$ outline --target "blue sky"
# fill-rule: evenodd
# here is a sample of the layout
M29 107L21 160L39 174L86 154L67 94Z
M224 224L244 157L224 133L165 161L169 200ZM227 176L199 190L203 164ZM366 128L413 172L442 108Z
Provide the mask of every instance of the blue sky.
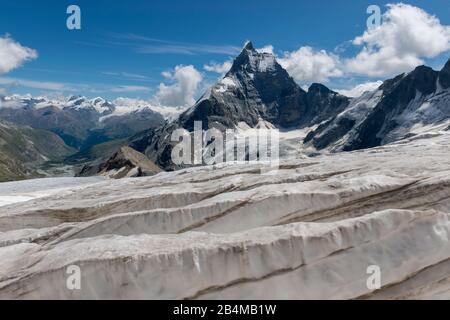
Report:
M366 9L371 4L380 5L384 13L388 9L385 5L393 2L356 0L338 1L319 0L307 1L230 0L226 1L199 0L193 1L179 0L125 1L121 0L75 1L49 0L31 1L18 0L14 1L2 1L0 13L0 36L7 35L12 41L37 52L37 56L0 75L0 87L9 93L53 94L80 94L92 97L100 95L110 99L123 96L146 99L153 99L158 93L160 83L164 83L167 88L179 81L174 70L176 66L192 66L201 76L201 81L197 77L194 95L198 96L204 88L214 82L221 74L204 70L204 65L213 61L223 63L237 54L246 40L251 39L256 47L271 45L278 57L288 59L287 52L294 53L302 47L311 47L313 56L324 49L325 55L338 59L337 64L358 54L362 48L348 42L365 33L367 16ZM332 88L347 89L359 83L384 79L389 70L379 74L353 67L352 72L336 71L339 65L321 80ZM447 0L429 0L425 1L407 1L410 5L420 8L429 15L438 17L445 33L450 23L450 7ZM440 48L428 53L412 48L417 58L436 68L441 67L450 56L448 50ZM66 25L66 7L76 3L81 9L82 30L67 30ZM298 72L296 79L301 85L307 85L308 79L303 79L293 55L286 62L294 72ZM394 66L392 72L403 69Z

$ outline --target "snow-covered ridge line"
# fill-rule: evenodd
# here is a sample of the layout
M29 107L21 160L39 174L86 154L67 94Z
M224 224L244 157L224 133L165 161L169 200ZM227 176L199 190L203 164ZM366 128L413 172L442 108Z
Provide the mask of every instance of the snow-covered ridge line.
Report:
M36 97L29 95L19 95L15 94L10 96L0 96L0 108L14 108L12 109L25 108L40 109L52 107L62 110L66 109L79 111L84 110L89 110L97 112L101 116L101 120L108 117L125 115L130 113L134 113L149 110L160 114L167 119L173 119L184 110L183 109L158 105L145 100L120 97L113 100L109 101L101 97L89 98L82 96L72 96L56 98L40 96Z

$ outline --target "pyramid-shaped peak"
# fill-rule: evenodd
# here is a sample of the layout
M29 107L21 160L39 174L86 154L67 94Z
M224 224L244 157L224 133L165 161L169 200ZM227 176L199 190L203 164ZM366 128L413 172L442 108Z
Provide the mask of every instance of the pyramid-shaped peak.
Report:
M247 41L244 46L245 51L246 50L250 50L251 51L255 50L253 45L251 41Z
M231 68L227 75L227 76L232 74L246 72L244 73L250 74L272 72L281 69L281 66L277 63L274 55L269 53L262 53L257 51L254 47L251 41L247 41L242 51L236 59L235 59Z

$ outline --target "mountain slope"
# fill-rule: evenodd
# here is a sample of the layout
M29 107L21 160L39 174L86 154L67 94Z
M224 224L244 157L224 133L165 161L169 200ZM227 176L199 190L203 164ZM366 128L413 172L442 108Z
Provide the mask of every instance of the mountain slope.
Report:
M27 125L35 128L48 130L57 134L69 145L77 149L83 150L97 144L111 140L127 138L145 129L158 127L164 123L164 118L158 113L145 106L134 110L130 108L123 108L101 98L89 99L79 96L72 96L66 99L56 100L50 100L43 98L35 98L16 96L0 97L0 118L21 125Z
M127 177L135 177L150 176L160 172L162 170L152 162L143 154L127 146L123 146L107 160L103 162L94 163L85 165L77 176L86 176L101 175L116 179Z
M7 181L38 176L36 170L41 165L50 161L60 161L75 151L75 150L67 146L60 137L53 133L45 130L35 129L25 126L20 126L3 121L0 121L0 181Z
M357 99L353 99L345 111L320 126L306 137L305 143L310 144L319 149L329 148L333 151L349 151L374 147L417 135L446 129L450 123L450 60L441 71L435 71L428 67L420 66L408 74L403 74L384 82L377 91L365 94Z
M347 107L349 99L330 90L323 85L313 84L307 92L300 88L284 69L277 62L274 55L269 53L261 53L254 49L252 43L248 42L234 62L228 73L199 99L195 105L180 115L176 121L167 124L161 128L140 133L131 140L130 146L143 153L161 167L168 170L177 168L171 162L170 156L173 144L170 140L171 134L175 129L184 128L190 132L194 131L194 121L201 121L203 129L214 128L221 130L238 128L242 122L254 129L262 120L278 128L301 128L311 126L336 115Z
M240 122L245 122L251 127L256 126L260 118L283 127L298 125L298 121L306 106L306 94L277 62L271 53L259 53L253 47L252 43L248 42L240 54L235 60L229 72L198 101L191 109L181 115L179 121L182 127L190 131L193 130L193 121L202 121L205 128L215 127L220 128L233 128Z

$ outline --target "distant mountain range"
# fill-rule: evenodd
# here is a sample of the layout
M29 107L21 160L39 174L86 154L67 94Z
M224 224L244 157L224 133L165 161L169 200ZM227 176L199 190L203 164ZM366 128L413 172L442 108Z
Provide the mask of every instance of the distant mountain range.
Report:
M174 170L180 168L171 162L171 153L174 143L170 141L172 132L180 127L193 132L195 121L202 121L203 129L214 128L221 130L246 127L274 127L286 132L302 129L305 133L297 147L318 152L333 152L350 151L374 147L405 139L412 139L450 129L450 60L440 72L424 66L419 66L414 70L383 82L379 88L355 98L350 98L333 91L321 84L314 83L306 90L302 89L276 60L274 54L258 52L249 41L234 61L230 70L190 108L171 121L166 121L168 117L157 112L145 104L129 109L101 98L89 99L77 96L55 101L43 98L22 97L18 96L0 97L0 120L22 126L15 129L18 136L25 130L30 137L31 128L46 130L53 133L51 140L60 145L55 135L59 136L65 144L57 154L71 155L63 161L72 165L90 162L82 171L86 174L96 174L113 164L123 163L122 158L127 158L127 172L134 172L129 160L141 158L129 152L120 152L126 145L144 154L163 170Z
M152 110L150 106L143 105L122 107L118 105L99 97L94 99L78 96L71 96L66 99L52 100L45 98L39 98L15 96L0 97L0 119L23 125L27 125L35 128L49 130L59 135L67 145L79 150L88 148L96 144L116 139L126 138L148 128L156 128L164 123L164 117L159 113Z
M90 99L79 96L73 96L62 99L35 98L27 96L0 96L0 163L0 180L14 180L39 176L38 172L48 163L54 163L61 166L66 162L71 166L80 162L107 157L113 154L121 145L122 141L145 129L159 127L166 121L163 115L155 111L148 105L132 105L127 101L123 101L125 106L114 103L101 98ZM91 149L100 144L111 145L110 149L103 147L97 147L103 154L97 154Z

